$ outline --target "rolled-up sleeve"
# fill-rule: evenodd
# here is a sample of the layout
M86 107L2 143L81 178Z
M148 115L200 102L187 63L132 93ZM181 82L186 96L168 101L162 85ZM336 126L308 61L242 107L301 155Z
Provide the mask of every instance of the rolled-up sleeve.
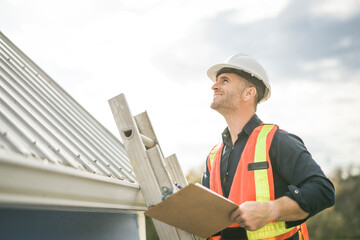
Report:
M334 205L335 203L335 192L334 187L330 180L325 175L306 148L301 139L294 135L286 132L279 131L274 140L269 153L272 160L273 166L280 176L278 177L286 181L287 184L285 193L280 194L287 196L296 201L303 210L309 213L309 217L313 216L323 210ZM287 223L289 227L297 225L306 220L306 219Z

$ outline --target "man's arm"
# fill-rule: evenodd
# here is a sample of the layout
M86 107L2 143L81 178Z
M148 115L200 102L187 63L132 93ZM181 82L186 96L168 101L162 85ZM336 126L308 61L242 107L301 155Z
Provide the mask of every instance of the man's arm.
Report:
M292 221L301 220L306 218L310 215L300 208L297 202L288 197L285 196L280 198L273 201L263 202L249 201L242 204L234 211L232 213L230 217L231 220L239 223L239 225L247 230L254 231L264 226L269 222L274 221Z
M325 175L318 164L316 163L300 138L293 134L281 131L278 131L274 138L269 154L271 161L272 161L273 171L277 173L274 178L275 186L275 198L277 199L286 196L295 201L301 209L310 214L308 217L297 221L286 221L287 228L301 224L308 218L313 216L325 209L334 205L335 201L335 192L333 184L331 182ZM281 178L287 182L287 192L277 192L276 183L281 181Z

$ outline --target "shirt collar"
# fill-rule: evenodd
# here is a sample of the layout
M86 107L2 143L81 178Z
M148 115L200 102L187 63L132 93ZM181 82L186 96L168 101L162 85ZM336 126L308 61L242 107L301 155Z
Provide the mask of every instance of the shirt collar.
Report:
M238 138L239 140L240 136L242 133L243 132L249 136L255 128L259 126L262 122L258 117L256 114L247 122L247 123L243 128L243 130L238 134ZM223 131L222 136L223 142L227 145L231 146L232 145L230 133L228 127L225 127L227 128Z
M243 131L248 135L250 135L255 128L259 126L262 122L258 117L256 114L248 121L248 123L244 126Z

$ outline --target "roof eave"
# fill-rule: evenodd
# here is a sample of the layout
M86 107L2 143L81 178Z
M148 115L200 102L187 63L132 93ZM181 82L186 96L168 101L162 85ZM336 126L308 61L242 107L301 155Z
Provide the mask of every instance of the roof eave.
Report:
M142 211L147 209L138 184L127 182L109 177L92 174L88 172L80 172L79 170L59 165L47 164L33 157L2 150L0 148L0 206L36 207L34 208L47 209L51 208L68 210L79 209L94 211L110 211L129 210Z

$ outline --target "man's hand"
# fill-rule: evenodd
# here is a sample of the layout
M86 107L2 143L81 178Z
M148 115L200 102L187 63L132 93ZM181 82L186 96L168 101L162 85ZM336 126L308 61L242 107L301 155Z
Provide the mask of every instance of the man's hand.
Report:
M272 206L271 202L262 202L250 201L242 204L235 210L232 213L230 217L231 220L239 223L239 225L247 230L254 231L264 226L269 222L273 220L271 218L273 209L270 207Z
M268 223L272 221L294 221L298 220L305 219L309 214L300 208L298 204L295 201L288 197L282 197L273 201L263 202L249 201L242 204L235 210L232 213L230 217L231 220L239 223L239 225L247 230L254 231L264 226Z

